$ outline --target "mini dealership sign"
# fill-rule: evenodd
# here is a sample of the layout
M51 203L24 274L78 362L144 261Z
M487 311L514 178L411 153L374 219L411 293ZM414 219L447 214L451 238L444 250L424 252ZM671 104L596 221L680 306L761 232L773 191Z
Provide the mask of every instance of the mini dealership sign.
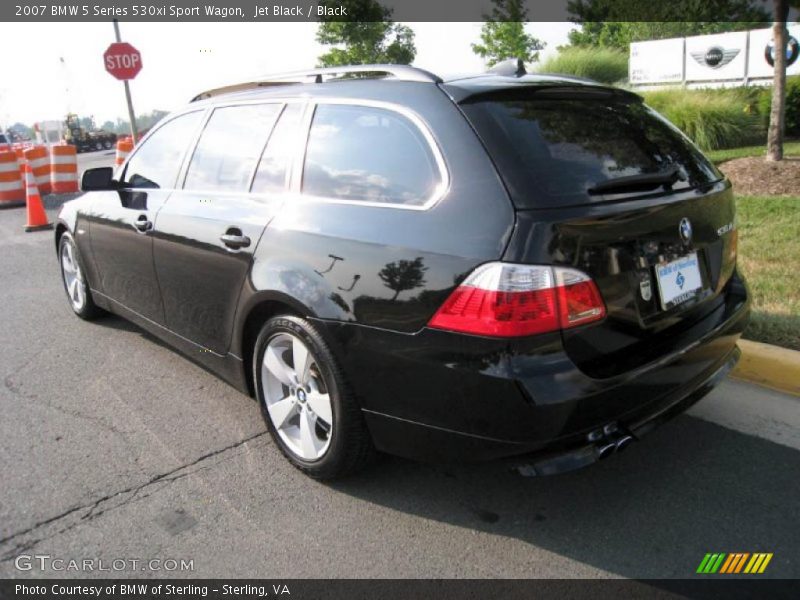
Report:
M695 87L705 85L746 85L750 83L770 83L773 77L774 47L771 29L765 29L631 43L630 47L629 78L631 84L640 86L682 83ZM800 25L788 25L789 40L787 50L787 75L800 74Z
M130 80L136 78L142 67L142 60L140 52L130 44L126 42L117 42L110 45L103 55L106 69L111 75L120 80Z

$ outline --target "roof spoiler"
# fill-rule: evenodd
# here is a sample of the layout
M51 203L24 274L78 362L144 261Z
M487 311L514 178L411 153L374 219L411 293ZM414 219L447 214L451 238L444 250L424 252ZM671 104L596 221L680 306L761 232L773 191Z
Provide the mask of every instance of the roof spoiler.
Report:
M256 78L250 81L235 83L204 91L196 95L190 102L193 102L225 94L273 86L306 83L322 83L327 80L338 80L352 78L389 78L402 81L441 83L441 78L425 70L405 65L383 64L343 66L316 69L264 76Z

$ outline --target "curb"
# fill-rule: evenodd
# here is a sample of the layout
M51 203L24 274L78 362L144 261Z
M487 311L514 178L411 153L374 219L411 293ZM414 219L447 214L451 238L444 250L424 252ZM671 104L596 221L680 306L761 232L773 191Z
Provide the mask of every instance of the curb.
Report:
M749 340L739 339L738 344L742 352L741 359L731 374L735 378L751 382L782 392L800 397L800 352Z

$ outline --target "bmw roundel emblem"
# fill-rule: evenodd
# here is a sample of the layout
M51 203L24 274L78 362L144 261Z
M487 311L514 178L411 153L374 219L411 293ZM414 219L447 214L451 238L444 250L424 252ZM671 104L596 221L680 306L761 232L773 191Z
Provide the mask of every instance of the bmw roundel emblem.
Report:
M681 219L679 226L679 231L680 237L683 242L687 244L691 241L693 232L691 223L689 219L685 217Z

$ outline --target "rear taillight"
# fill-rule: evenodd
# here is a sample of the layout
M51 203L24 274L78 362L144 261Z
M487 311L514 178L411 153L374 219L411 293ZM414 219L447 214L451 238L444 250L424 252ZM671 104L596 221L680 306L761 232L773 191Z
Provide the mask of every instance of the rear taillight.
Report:
M482 265L470 274L452 293L429 322L429 327L486 336L509 337L532 335L568 328L602 319L606 313L604 303L596 286L588 275L570 268L524 265L496 262Z

